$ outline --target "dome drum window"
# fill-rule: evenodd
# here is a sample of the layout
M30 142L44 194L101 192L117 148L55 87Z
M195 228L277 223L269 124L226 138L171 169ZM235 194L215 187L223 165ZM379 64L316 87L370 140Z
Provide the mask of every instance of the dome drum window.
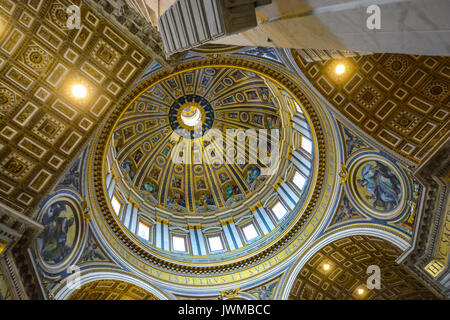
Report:
M139 222L138 227L138 236L142 238L147 241L151 240L150 239L150 226L142 222Z
M250 223L243 227L242 226L242 231L247 242L254 240L259 237L259 234L253 223Z
M279 221L280 220L288 213L288 211L284 205L283 205L281 201L278 201L271 209L271 210Z
M293 178L292 182L297 186L299 190L303 190L304 187L307 180L302 174L296 171Z
M209 249L211 253L224 250L225 249L224 246L223 241L221 236L217 235L215 236L209 236L207 237L208 241Z
M116 195L113 195L111 202L112 207L117 216L120 216L121 211L122 207L122 204L119 200Z
M310 154L312 154L313 147L312 142L310 139L304 136L302 136L301 141L301 145L302 149L309 153Z
M185 252L187 251L186 248L187 248L186 243L186 238L183 236L176 235L172 235L172 247L173 251L181 252Z

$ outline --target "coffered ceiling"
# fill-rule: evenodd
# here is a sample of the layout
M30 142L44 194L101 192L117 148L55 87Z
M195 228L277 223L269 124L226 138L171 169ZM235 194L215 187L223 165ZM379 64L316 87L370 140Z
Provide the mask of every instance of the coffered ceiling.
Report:
M382 144L418 165L425 162L450 134L450 97L449 93L450 81L450 57L415 56L411 55L379 54L360 56L349 58L306 63L296 49L292 51L298 65L304 74L335 108L362 130ZM335 71L338 64L344 64L345 72L338 76Z
M334 299L341 300L345 299L384 300L413 299L435 299L439 298L429 289L406 267L395 262L396 258L401 254L401 250L385 240L366 236L354 236L338 240L324 247L309 260L298 274L289 296L290 300L313 300ZM380 266L381 290L369 290L366 285L368 277L367 268L372 265ZM329 269L325 271L324 264L329 264ZM358 293L358 289L363 289L362 293Z
M17 211L29 215L54 184L60 175L90 137L107 112L135 81L151 60L146 51L137 46L98 12L95 12L82 1L54 1L34 0L22 1L2 0L0 4L0 201ZM68 29L66 9L72 3L81 7L81 28ZM87 91L86 98L76 98L71 90L75 84L82 85Z
M154 295L143 289L135 285L121 281L115 280L101 280L99 281L94 281L84 285L70 296L68 300L159 300Z

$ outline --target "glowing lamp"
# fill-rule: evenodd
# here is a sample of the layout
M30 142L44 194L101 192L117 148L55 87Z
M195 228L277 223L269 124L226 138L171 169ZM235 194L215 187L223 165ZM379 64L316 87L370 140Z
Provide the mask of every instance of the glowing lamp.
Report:
M82 99L86 97L87 95L87 89L84 85L78 84L77 84L72 86L72 94L75 98Z

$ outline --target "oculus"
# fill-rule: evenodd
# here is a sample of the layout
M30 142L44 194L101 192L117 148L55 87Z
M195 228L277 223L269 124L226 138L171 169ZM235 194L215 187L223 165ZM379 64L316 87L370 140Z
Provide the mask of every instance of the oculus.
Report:
M182 121L186 126L191 127L196 127L200 125L202 121L202 113L198 107L193 104L188 104L186 105L185 105L181 112L180 116Z

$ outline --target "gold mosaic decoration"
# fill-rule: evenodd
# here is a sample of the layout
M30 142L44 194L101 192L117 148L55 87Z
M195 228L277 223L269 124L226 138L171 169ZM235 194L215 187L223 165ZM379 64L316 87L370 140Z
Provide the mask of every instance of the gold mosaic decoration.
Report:
M79 289L72 293L68 300L159 300L157 297L145 290L135 285L125 282L117 280L97 280L84 285Z
M208 272L212 277L223 272L236 272L265 261L274 254L282 255L288 251L279 251L302 232L307 225L309 231L312 226L306 222L314 214L323 214L323 207L318 208L318 201L320 201L326 177L325 164L327 160L325 139L321 121L314 108L298 86L291 82L288 77L278 70L270 68L265 65L249 60L232 58L225 56L220 56L216 59L208 59L192 61L177 66L174 73L201 67L228 67L243 68L250 71L261 73L283 85L302 105L311 118L311 124L317 139L317 152L315 156L317 160L316 178L313 190L309 191L311 196L300 217L287 233L277 240L276 244L265 248L256 254L245 258L237 262L232 261L220 265L192 267L163 259L159 256L150 253L128 236L116 222L115 214L110 211L104 188L105 175L104 168L104 159L108 146L108 142L113 132L115 123L125 109L133 100L137 96L151 84L169 77L171 72L164 70L151 76L137 86L133 90L126 98L122 100L118 108L117 107L93 144L97 147L91 157L92 161L92 169L93 197L98 205L97 209L102 215L101 219L106 223L116 239L121 239L122 243L147 263L169 270L189 275ZM155 167L149 170L155 170L155 174L161 174ZM237 281L231 279L232 275L225 281ZM170 282L170 275L162 273L164 277L168 276ZM207 285L208 278L203 285ZM328 192L323 196L328 197ZM130 134L135 131L130 130ZM147 271L147 267L142 267Z
M99 121L103 119L113 101L119 98L138 77L138 70L142 70L150 61L149 56L104 18L81 1L55 1L33 0L22 1L2 0L0 6L0 143L4 147L0 148L0 201L14 210L29 215L67 167L91 136ZM68 30L66 8L73 4L81 6L81 29ZM76 101L71 95L71 85L80 81L88 90L88 98Z
M406 266L397 264L395 260L400 255L402 251L387 241L378 238L365 236L354 236L337 240L321 249L307 262L297 276L289 296L289 300L351 300L355 299L374 300L396 300L409 299L413 300L430 299L439 299L437 295L425 286ZM365 284L369 276L366 272L369 265L378 265L381 269L381 289L369 290ZM360 288L364 290L362 296L356 291ZM327 271L324 267L325 263L330 267Z
M344 116L355 124L362 130L385 146L418 165L425 162L450 134L450 98L449 94L450 78L450 57L435 57L389 54L379 54L360 56L340 60L306 63L296 51L292 49L292 54L303 73L328 100L330 104L337 108ZM342 76L337 76L334 71L337 63L343 63L346 67L346 71Z

